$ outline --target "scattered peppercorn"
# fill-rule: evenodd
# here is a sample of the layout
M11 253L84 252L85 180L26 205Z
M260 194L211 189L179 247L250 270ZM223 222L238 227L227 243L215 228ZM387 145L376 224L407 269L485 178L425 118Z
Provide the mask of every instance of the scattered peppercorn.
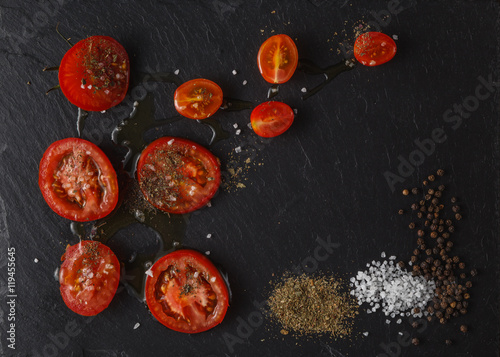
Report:
M412 344L416 346L417 345L420 343L419 339L417 338L412 338Z
M400 215L404 214L404 210L403 209L399 209L398 212L399 216Z
M436 173L437 173L438 176L443 176L445 172L444 171L443 169L438 169Z
M466 333L468 329L466 325L462 325L460 326L460 330L462 333Z
M406 196L409 195L409 190L407 189L403 189L402 194Z

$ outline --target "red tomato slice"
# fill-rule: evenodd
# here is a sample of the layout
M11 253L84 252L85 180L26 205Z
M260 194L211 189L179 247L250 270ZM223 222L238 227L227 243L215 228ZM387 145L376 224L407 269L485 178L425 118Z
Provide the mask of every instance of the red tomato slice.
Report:
M130 71L129 59L124 47L111 37L103 36L92 36L77 43L64 55L59 68L59 82L62 92L71 103L84 110L91 111L103 111L119 104L124 98L128 90Z
M277 84L283 83L289 80L294 73L298 63L298 53L297 48L293 40L288 36L284 34L279 34L268 38L261 46L258 53L257 60L258 66L261 74L266 81L270 83Z
M99 242L87 240L72 246L68 246L61 259L63 262L60 269L59 275L60 289L61 295L68 308L78 314L86 316L92 316L99 313L108 307L116 292L119 283L120 275L120 265L116 255L112 252L110 248Z
M139 185L146 199L157 208L166 212L180 214L191 212L206 205L216 192L220 184L221 177L219 160L209 151L198 144L185 139L170 137L163 137L151 143L141 154L137 167Z
M212 328L221 323L226 313L229 303L227 287L222 277L217 269L206 256L193 250L184 249L175 251L160 258L151 268L151 272L146 281L146 301L149 308L154 317L165 326L176 331L188 333L196 333L205 331Z
M263 137L274 137L283 133L292 125L294 118L294 112L287 104L275 101L269 101L259 105L252 111L250 119L252 127L256 134Z
M174 94L174 104L177 111L183 116L193 119L205 119L216 113L222 104L223 100L223 93L221 88L215 83L206 79L199 78L191 80L178 87Z
M40 163L39 174L39 186L44 198L53 211L65 218L77 221L89 221L102 218L109 214L115 207L118 201L118 185L116 173L106 155L95 145L85 140L77 138L68 138L53 143L45 152Z
M393 39L387 35L379 32L366 32L357 37L354 46L354 54L357 61L366 66L375 66L380 65L389 61L393 58L397 51L397 47Z

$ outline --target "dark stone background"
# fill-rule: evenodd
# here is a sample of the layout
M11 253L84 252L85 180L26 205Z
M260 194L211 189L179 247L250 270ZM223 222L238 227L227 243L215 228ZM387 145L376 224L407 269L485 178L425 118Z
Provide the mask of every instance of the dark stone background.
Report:
M494 1L312 1L125 1L2 1L0 7L0 166L1 318L0 347L4 355L40 356L384 356L498 356L499 317L498 304L498 179L498 91L493 84L487 98L473 102L482 79L498 82L498 3ZM268 85L260 76L255 60L260 44L272 34L286 33L296 40L300 56L323 66L335 64L344 56L336 50L353 42L353 29L360 20L397 37L398 53L390 63L376 68L359 67L342 74L314 97L301 101L302 87L312 88L323 79L297 72L276 97L298 110L295 123L286 134L271 140L258 139L247 127L250 111L216 113L216 119L233 135L212 148L225 167L242 165L249 156L253 163L244 171L246 189L222 189L210 207L190 216L184 244L202 251L211 251L210 258L228 271L234 300L222 325L199 335L180 334L166 329L152 318L144 305L121 288L108 309L94 318L80 318L63 305L53 274L67 243L75 244L68 222L53 213L43 200L37 185L38 163L45 149L54 141L76 135L76 109L59 93L43 94L58 81L56 73L42 72L43 67L57 65L68 48L55 31L56 26L75 42L91 35L109 35L121 42L129 53L133 72L178 71L183 81L202 76L217 81L227 96L259 103L266 100ZM398 193L405 187L414 185L441 166L447 171L443 181L461 201L465 218L456 228L454 253L480 272L474 283L469 313L443 326L429 323L419 335L408 323L387 325L381 313L367 315L361 310L352 339L335 341L327 337L299 338L280 335L280 327L263 320L255 303L264 302L270 289L269 281L312 258L319 238L340 244L316 269L350 277L383 252L407 260L415 244L414 234L407 229L410 218L396 215L397 209L409 203ZM145 91L131 88L129 97L115 109L90 115L83 136L99 145L117 165L125 151L111 142L110 131L131 112L133 100L140 100ZM436 145L413 172L405 172L393 193L383 173L399 173L400 156L408 160L417 146L415 141L431 138L434 129L441 128L447 139ZM16 351L7 348L7 246L16 247ZM121 231L109 244L124 260L130 252L155 243L155 232L138 224ZM181 135L207 145L211 136L208 127L185 120L160 129L151 136ZM173 116L173 85L161 84L154 91L157 119ZM461 121L444 121L443 115L465 102L475 108L463 112ZM398 345L398 332L407 332L423 341L418 347ZM457 330L461 323L469 325L470 332L463 337ZM243 133L235 136L233 123L238 123ZM456 341L452 348L444 345L446 337ZM233 151L238 145L244 150L239 155ZM252 330L242 327L250 321ZM370 331L368 338L359 334Z

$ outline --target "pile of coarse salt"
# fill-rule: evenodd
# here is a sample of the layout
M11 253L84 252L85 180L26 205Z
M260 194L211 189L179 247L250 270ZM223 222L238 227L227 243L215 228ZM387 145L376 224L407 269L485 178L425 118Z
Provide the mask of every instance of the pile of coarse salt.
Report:
M356 276L350 279L351 290L351 294L357 298L360 306L366 302L372 307L367 310L367 313L374 312L381 308L385 315L391 318L408 316L420 317L429 315L429 312L425 309L428 303L435 295L435 284L433 280L428 281L422 276L414 276L394 263L396 256L390 256L389 260L379 261L373 261L367 264L367 270L358 272ZM397 323L401 323L401 319L397 319ZM385 258L385 252L380 255ZM390 319L385 321L390 324Z

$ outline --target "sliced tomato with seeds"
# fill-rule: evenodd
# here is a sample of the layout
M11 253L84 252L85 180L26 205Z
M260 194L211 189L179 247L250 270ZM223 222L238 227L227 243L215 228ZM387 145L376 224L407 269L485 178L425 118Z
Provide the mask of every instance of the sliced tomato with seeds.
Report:
M354 55L358 62L366 66L377 66L385 63L391 60L396 55L397 47L393 39L387 35L379 32L366 32L357 37L354 46Z
M260 47L257 58L258 66L261 74L266 81L274 84L278 84L286 82L291 78L294 73L298 63L298 53L297 48L293 40L288 35L282 34L278 34L267 39Z
M105 217L114 209L118 201L118 183L116 173L111 163L104 153L93 143L79 138L68 138L53 143L45 152L40 162L39 175L39 186L45 200L52 210L62 217L76 221L90 221Z
M263 137L275 137L285 132L292 125L294 118L294 113L290 106L284 103L276 101L269 101L261 104L254 108L250 118L252 127L256 134Z
M146 199L157 208L169 213L180 214L191 212L206 205L215 194L220 184L221 177L219 160L209 151L200 145L186 139L170 137L163 137L153 142L144 149L138 161L137 170L138 181L141 189Z
M72 246L68 246L64 254L61 259L63 262L60 268L59 275L60 289L61 295L66 305L73 311L78 314L86 316L92 316L97 314L107 308L114 296L119 285L120 273L120 265L116 256L109 247L97 241L86 240Z
M197 79L194 79L180 85L174 93L174 104L176 109L182 116L193 119L205 119L215 114L222 104L223 100L223 93L221 88L216 83L206 79L201 78Z
M92 36L77 43L64 55L59 68L59 82L62 92L71 103L84 110L91 111L103 111L117 105L124 99L128 89L130 73L130 67L128 55L123 46L111 37L103 36Z
M151 272L146 281L146 302L152 314L160 323L173 330L186 333L197 333L205 331L214 327L222 322L226 313L229 303L229 296L226 284L218 270L206 256L194 250L182 249L168 254L159 259L151 268Z

